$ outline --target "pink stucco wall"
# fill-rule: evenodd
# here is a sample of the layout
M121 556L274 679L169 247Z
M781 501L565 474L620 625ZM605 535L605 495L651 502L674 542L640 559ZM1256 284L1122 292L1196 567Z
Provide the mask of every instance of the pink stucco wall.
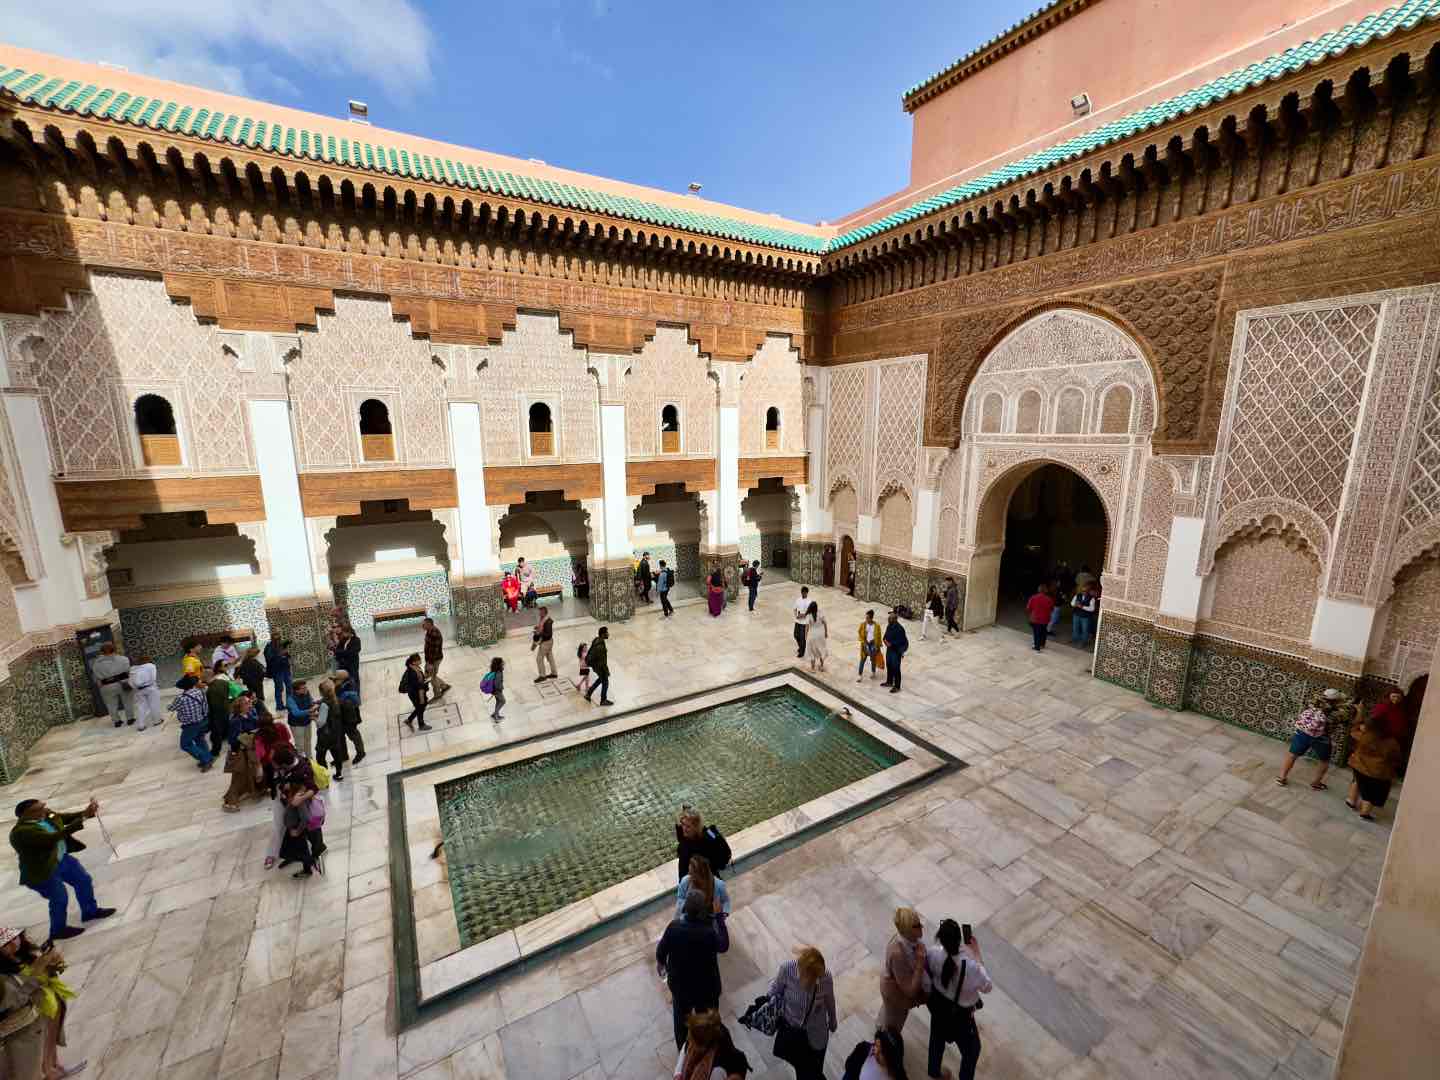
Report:
M1193 87L1383 8L1386 0L1211 0L1185 5L1168 0L1098 0L1088 8L921 105L914 113L910 181L906 189L833 223L843 228L865 222L939 189ZM1077 121L1068 100L1083 90L1091 96L1093 113Z

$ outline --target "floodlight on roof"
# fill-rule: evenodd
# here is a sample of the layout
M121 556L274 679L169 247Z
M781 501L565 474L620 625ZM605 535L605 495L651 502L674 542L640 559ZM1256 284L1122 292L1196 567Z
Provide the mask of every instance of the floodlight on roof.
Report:
M1089 114L1092 109L1092 103L1088 93L1082 91L1070 99L1070 106L1075 117L1082 117Z
M362 123L368 125L370 122L368 116L368 104L351 98L348 102L349 118L352 122Z

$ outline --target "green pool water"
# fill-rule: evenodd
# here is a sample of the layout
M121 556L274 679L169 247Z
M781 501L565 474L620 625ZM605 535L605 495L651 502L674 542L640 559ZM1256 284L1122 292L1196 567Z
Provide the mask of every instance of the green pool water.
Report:
M461 945L472 945L644 872L675 857L674 823L681 804L693 804L728 836L900 762L903 756L798 691L786 686L438 786L437 797Z

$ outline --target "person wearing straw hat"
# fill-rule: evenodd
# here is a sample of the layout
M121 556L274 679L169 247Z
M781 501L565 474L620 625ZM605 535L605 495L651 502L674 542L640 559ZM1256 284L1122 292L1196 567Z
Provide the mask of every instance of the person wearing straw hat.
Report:
M0 1075L17 1080L41 1080L44 1070L48 1020L38 1009L44 990L40 979L27 972L34 953L19 928L0 927Z
M97 817L99 804L92 798L84 810L70 813L52 812L42 800L25 799L15 807L17 822L10 834L10 843L19 856L20 883L45 897L49 904L50 940L54 941L78 936L84 928L67 926L68 897L67 885L75 891L83 922L103 919L115 913L115 908L101 908L95 898L91 877L72 852L84 850L85 845L75 836L87 819Z

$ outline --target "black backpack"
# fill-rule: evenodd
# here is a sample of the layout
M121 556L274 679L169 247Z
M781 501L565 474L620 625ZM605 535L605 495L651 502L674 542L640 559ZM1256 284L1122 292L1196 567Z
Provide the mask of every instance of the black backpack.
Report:
M866 1061L870 1055L873 1042L869 1041L863 1041L858 1043L846 1059L842 1080L859 1080L860 1075Z

